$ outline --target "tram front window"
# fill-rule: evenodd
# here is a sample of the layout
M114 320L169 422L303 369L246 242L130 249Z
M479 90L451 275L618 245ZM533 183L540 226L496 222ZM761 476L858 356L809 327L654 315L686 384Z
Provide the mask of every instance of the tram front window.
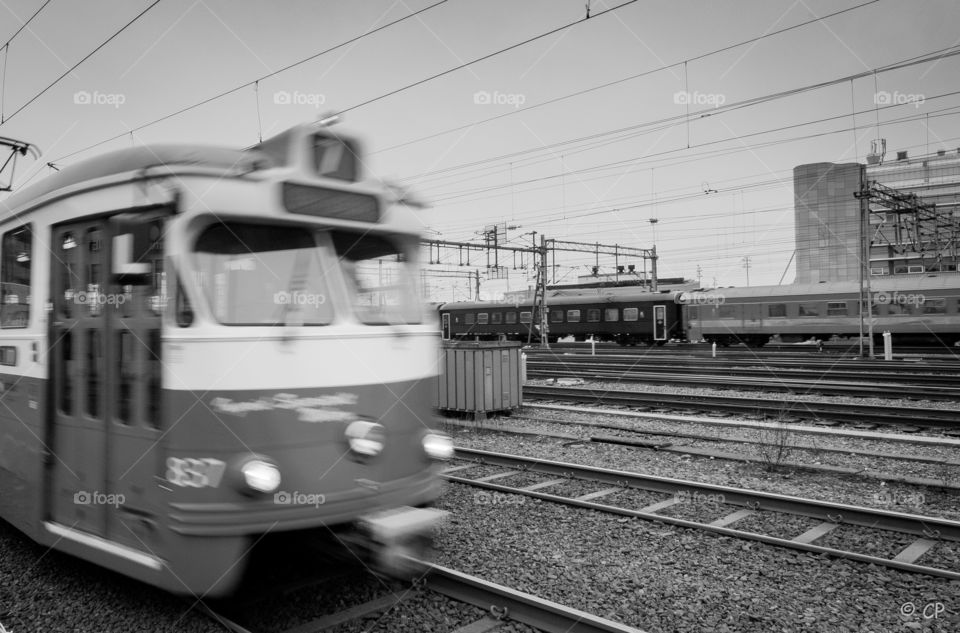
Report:
M307 228L263 225L234 222L213 224L201 234L195 246L196 280L215 318L225 325L324 325L332 322L333 310L328 291L329 284L316 234Z
M416 243L410 244L405 248L380 235L336 230L329 233L352 295L354 310L358 319L367 324L380 325L421 323L423 317L411 265L408 260L408 249L415 252Z

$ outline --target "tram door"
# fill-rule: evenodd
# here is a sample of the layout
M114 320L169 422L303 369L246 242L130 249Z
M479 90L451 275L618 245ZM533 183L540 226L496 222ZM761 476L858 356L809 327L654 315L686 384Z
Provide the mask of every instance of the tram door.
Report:
M149 261L154 272L146 284L120 285L112 281L111 266L113 224L106 218L54 226L51 237L50 391L52 452L48 512L56 523L141 549L150 544L157 507L152 480L159 468L160 408L160 314L165 294L159 221L146 226L157 238L141 261Z

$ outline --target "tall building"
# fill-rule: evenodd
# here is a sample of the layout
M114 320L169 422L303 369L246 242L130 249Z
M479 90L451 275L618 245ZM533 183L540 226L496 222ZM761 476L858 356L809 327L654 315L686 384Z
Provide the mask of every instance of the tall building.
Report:
M796 283L858 280L860 272L859 245L861 241L861 201L853 195L865 188L874 194L869 201L869 223L866 228L871 243L869 268L871 276L917 274L956 274L960 244L960 149L911 158L904 152L898 152L895 160L884 161L883 142L875 142L866 163L817 163L797 166L794 171L796 242ZM915 209L914 200L924 205L921 214L901 212L905 209Z

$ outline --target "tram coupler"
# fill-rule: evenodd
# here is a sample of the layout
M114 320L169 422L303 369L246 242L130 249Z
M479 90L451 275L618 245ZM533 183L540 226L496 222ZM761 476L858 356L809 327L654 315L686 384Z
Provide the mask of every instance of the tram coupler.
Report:
M361 531L365 536L367 552L373 571L384 576L403 579L408 579L423 572L425 568L424 559L431 556L433 531L449 513L445 511L429 508L400 507L374 513L361 517L358 523Z

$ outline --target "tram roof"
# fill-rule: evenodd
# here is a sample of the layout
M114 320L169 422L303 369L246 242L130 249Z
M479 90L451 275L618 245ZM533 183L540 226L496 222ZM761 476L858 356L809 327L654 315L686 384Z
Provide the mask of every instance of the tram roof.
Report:
M48 194L83 182L92 181L115 175L164 166L181 165L200 166L245 172L270 166L270 159L262 153L211 146L180 144L168 144L129 148L111 152L71 165L35 184L0 201L0 213L8 214L21 207L31 200L40 198Z

